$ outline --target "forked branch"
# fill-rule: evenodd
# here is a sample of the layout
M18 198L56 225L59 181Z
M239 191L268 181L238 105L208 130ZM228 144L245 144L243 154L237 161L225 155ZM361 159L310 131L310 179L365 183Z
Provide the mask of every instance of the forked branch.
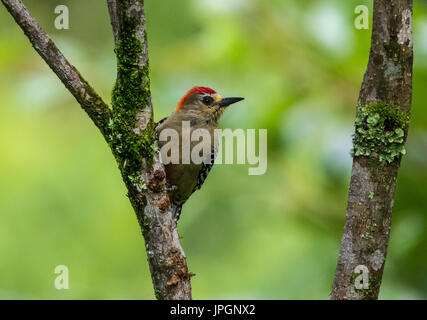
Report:
M172 217L171 208L167 191L166 176L164 168L159 159L156 141L151 100L147 42L145 27L144 2L140 0L107 0L109 9L115 42L115 50L117 58L117 78L112 97L112 110L108 107L75 68L68 61L19 0L1 0L4 5L27 36L35 49L77 100L102 133L112 150L128 190L128 196L133 206L145 240L147 253L155 294L158 299L191 299L191 275L188 271L185 255L180 244L175 222Z

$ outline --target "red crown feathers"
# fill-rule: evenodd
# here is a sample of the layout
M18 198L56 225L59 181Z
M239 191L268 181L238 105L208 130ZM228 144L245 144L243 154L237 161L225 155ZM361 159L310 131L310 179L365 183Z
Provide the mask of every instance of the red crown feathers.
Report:
M195 93L200 94L215 94L216 92L216 91L207 87L200 87L196 86L191 89L181 98L176 107L176 110L180 109L185 103L190 96Z

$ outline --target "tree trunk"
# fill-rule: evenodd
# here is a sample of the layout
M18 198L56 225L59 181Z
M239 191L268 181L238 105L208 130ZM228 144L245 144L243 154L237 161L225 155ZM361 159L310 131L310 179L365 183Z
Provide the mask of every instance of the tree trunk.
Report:
M405 151L404 147L408 130L412 91L413 46L412 33L412 17L413 5L412 0L374 0L373 26L370 55L358 102L353 141L353 162L348 199L347 214L331 297L333 299L377 299L379 293L390 234L391 220L397 176L401 158Z
M170 202L167 192L166 176L163 165L159 162L158 149L155 134L150 88L148 49L143 0L127 0L115 1L109 0L108 4L116 46L115 51L117 58L117 79L113 94L113 114L110 128L109 143L118 163L124 181L128 189L128 195L137 216L145 241L148 260L156 297L160 299L191 299L191 275L188 271L184 252L180 244L175 222L172 217Z

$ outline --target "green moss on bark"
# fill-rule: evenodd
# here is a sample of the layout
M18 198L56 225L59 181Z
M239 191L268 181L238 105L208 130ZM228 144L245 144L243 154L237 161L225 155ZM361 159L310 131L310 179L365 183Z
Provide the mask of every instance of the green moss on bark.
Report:
M150 119L142 132L137 127L136 121L137 113L142 111L146 108L150 107L151 100L149 70L148 63L141 63L143 48L141 41L136 37L134 28L130 22L124 25L120 31L121 35L115 50L117 59L118 75L118 79L112 93L112 102L113 106L112 117L108 125L109 132L108 139L110 145L116 157L123 175L128 184L132 185L140 191L145 188L145 184L140 174L144 159L152 160L153 149L155 149L154 140L155 134L153 121Z
M353 138L353 143L352 156L369 156L373 153L377 153L379 162L386 161L390 163L397 159L402 155L406 154L405 145L405 134L409 121L409 114L403 110L398 106L381 101L368 105L357 107L357 111L355 125L355 132Z

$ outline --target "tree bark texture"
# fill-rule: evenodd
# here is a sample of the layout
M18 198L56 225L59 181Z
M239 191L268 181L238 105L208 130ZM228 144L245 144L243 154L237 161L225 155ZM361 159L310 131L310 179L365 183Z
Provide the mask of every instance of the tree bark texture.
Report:
M412 0L374 0L373 27L369 61L359 96L353 152L354 156L348 198L346 219L331 297L333 299L378 299L389 240L393 205L397 177L408 129L412 94L413 51L412 28L412 17L413 5ZM361 288L355 283L360 271L354 272L357 266L367 267L369 280L368 286ZM369 132L374 132L371 137Z
M147 256L156 298L161 299L191 299L191 284L190 279L193 274L189 273L184 252L180 244L176 224L173 219L167 188L165 170L159 158L151 98L148 62L148 50L143 0L107 0L113 31L117 61L117 78L112 96L112 108L106 105L75 68L67 60L19 0L1 0L4 5L27 36L35 49L65 85L100 130L111 149L128 190L128 196L134 209L145 240Z

